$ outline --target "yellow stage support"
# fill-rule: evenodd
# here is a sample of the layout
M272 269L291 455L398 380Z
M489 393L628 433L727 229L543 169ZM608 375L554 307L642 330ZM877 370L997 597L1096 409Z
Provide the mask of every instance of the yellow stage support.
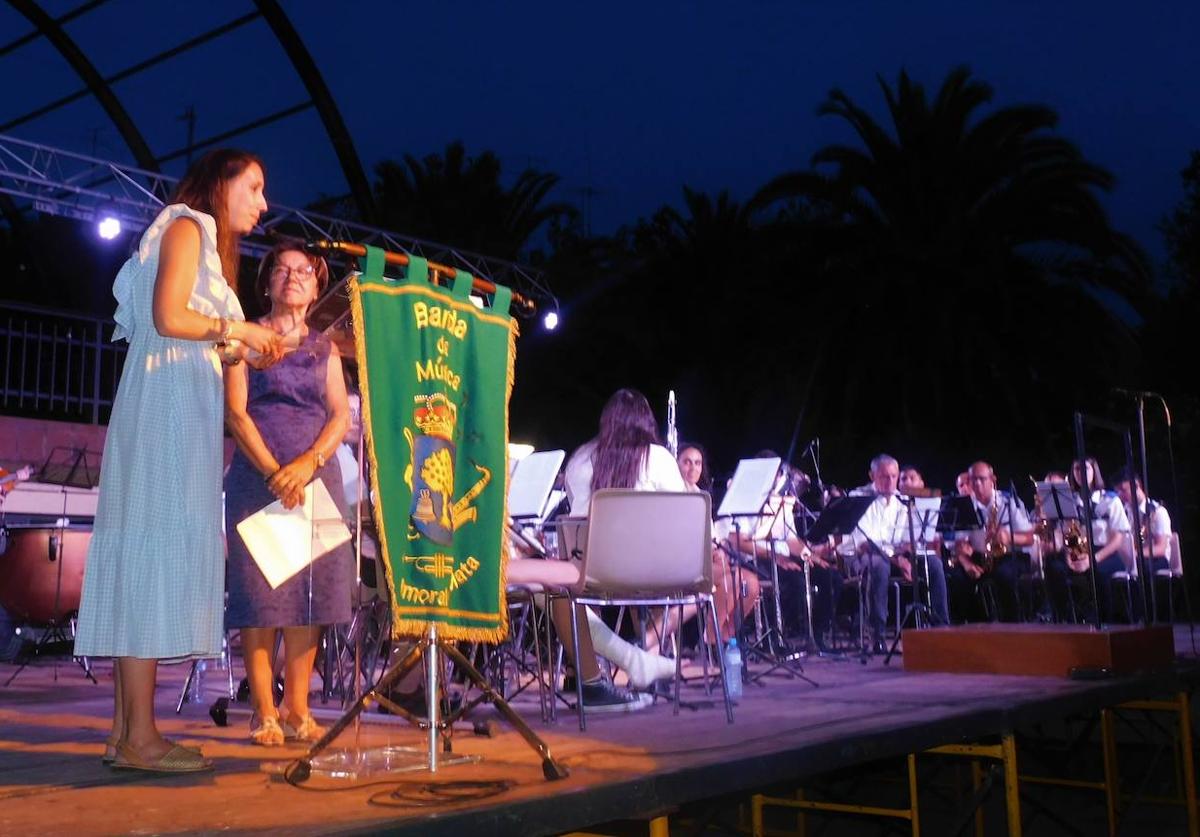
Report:
M649 819L648 824L648 837L669 837L669 818L666 814ZM562 837L608 837L603 835L594 832L576 831L562 835Z
M803 799L803 790L797 791L795 800L756 794L751 797L751 821L753 837L776 837L792 833L765 829L764 816L765 807L784 807L799 811L796 834L803 837L805 831L804 812L813 811L909 820L913 837L919 837L920 833L916 757L916 753L907 755L907 765L909 792L909 805L906 809L809 800ZM1006 806L1009 837L1021 837L1021 827L1015 742L1012 733L1003 735L1000 744L955 744L939 746L923 751L922 755L944 755L971 758L973 784L977 790L983 777L978 763L982 758L1002 761L1004 771ZM981 813L976 812L976 833L981 836L983 823Z
M1179 728L1174 752L1179 793L1174 797L1142 797L1145 802L1183 806L1186 810L1189 837L1200 837L1200 816L1198 812L1191 730L1190 700L1187 693L1179 692L1170 700L1136 700L1101 710L1101 740L1104 774L1104 781L1094 781L1022 775L1020 781L1033 784L1101 790L1105 793L1109 836L1114 837L1118 832L1121 801L1118 754L1115 736L1115 710L1163 712L1177 715Z

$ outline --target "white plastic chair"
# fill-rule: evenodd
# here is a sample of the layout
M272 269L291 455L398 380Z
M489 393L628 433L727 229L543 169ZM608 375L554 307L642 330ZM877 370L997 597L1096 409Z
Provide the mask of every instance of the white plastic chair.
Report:
M1182 580L1183 572L1180 549L1179 532L1172 532L1167 552L1168 568L1156 570L1154 574L1156 580L1161 579L1166 582L1168 609L1168 621L1174 624L1174 588L1176 580ZM1131 551L1122 550L1121 554L1125 561L1127 569L1113 574L1112 578L1115 583L1119 583L1125 588L1126 612L1132 622L1133 611L1132 590L1139 577L1138 562L1133 559Z
M711 499L705 492L645 492L617 489L604 489L593 493L580 571L580 582L568 591L571 604L572 640L576 661L579 657L578 626L575 605L596 607L622 605L681 607L694 603L701 625L706 617L713 637L720 637L712 594L711 523ZM722 688L728 723L733 723L732 705L728 693L723 653L720 658ZM575 677L580 730L586 730L582 677ZM681 659L677 652L674 681L674 714L679 714ZM681 618L676 624L676 649L680 648Z

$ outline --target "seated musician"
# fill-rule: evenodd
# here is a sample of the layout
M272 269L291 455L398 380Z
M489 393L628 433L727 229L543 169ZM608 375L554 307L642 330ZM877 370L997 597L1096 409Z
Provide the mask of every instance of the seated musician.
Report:
M1074 461L1067 482L1077 494L1079 502L1079 520L1084 520L1083 491L1089 492L1092 506L1091 542L1094 546L1097 577L1096 582L1097 607L1102 620L1110 621L1112 617L1111 579L1114 574L1126 569L1121 550L1131 530L1124 508L1115 492L1105 491L1105 484L1097 461L1089 456L1085 461ZM1089 570L1090 559L1087 539L1078 537L1078 529L1073 533L1070 521L1060 525L1061 536L1058 548L1044 558L1046 584L1056 618L1065 622L1079 615L1072 606L1071 579L1073 575L1084 576Z
M800 625L806 604L804 569L808 571L808 582L812 587L812 614L813 640L819 649L826 650L825 637L832 625L835 606L840 594L843 580L836 564L836 557L826 544L811 547L797 533L795 517L796 497L786 495L786 486L792 478L792 469L785 463L781 469L762 516L718 521L718 537L727 541L734 552L760 560L772 561L783 572L779 577L781 607L785 624L778 627L784 635L801 632ZM772 450L759 451L755 458L773 458L777 456Z
M923 492L927 491L923 476L917 468L911 465L906 465L900 468L899 476L898 487L900 493L908 496L924 496Z
M997 490L994 471L988 462L976 461L968 471L974 508L982 524L979 528L959 534L953 549L953 566L950 571L949 584L957 613L964 616L976 611L973 595L980 581L990 580L994 586L1000 621L1017 621L1019 615L1018 580L1023 564L1023 554L1015 552L1015 547L1029 546L1033 543L1032 525L1019 499Z
M972 496L971 481L971 476L970 471L964 471L957 475L956 480L956 493L960 496Z
M623 488L644 491L684 491L684 485L675 459L658 441L655 417L644 395L634 390L622 388L612 395L601 412L598 435L577 449L566 463L564 483L574 516L588 516L592 492L607 488ZM575 661L584 685L584 701L588 712L600 708L635 708L643 703L635 696L615 688L597 669L587 644L626 671L632 686L642 687L675 675L675 661L626 643L589 609L580 607L576 615L580 629L581 659ZM508 583L539 582L547 570L559 574L549 582L570 586L579 575L576 566L562 562L509 561ZM552 615L561 637L569 636L570 613L560 599ZM550 566L538 568L540 562Z
M908 506L898 491L900 469L897 460L886 454L880 454L870 462L871 484L852 492L860 496L873 494L875 499L861 518L854 536L855 558L851 570L864 575L870 622L872 649L877 653L883 652L883 636L888 613L888 587L890 577L894 574L912 582L913 570L911 558L916 552L910 541ZM928 578L935 623L948 624L945 580L940 561L929 561Z
M1148 498L1144 490L1140 475L1123 473L1115 482L1114 488L1123 505L1127 520L1132 527L1134 519L1133 504L1136 495L1138 515L1143 534L1143 555L1150 563L1150 572L1168 569L1172 536L1172 527L1170 515L1163 504ZM1132 561L1136 560L1134 539L1129 537L1125 551L1128 566L1132 569Z
M733 636L736 626L734 615L738 599L742 601L743 617L752 611L760 595L760 586L757 574L749 570L741 572L731 565L729 555L719 544L714 546L712 555L714 592L722 641ZM677 460L686 490L711 492L712 481L704 449L696 443L685 443L680 446ZM742 584L741 595L736 595L734 584ZM669 631L670 624L664 629Z

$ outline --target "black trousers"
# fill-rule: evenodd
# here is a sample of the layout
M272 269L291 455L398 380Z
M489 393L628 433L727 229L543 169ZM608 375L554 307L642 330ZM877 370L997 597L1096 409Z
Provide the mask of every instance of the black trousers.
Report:
M1077 600L1074 614L1072 614L1070 586L1074 578L1084 581L1075 590L1090 591L1090 579L1087 573L1074 573L1068 568L1064 553L1059 551L1047 555L1044 564L1046 584L1056 618L1061 622L1071 621L1072 615L1087 622L1095 615L1091 608L1091 593L1086 591L1085 598ZM1112 578L1116 573L1125 569L1122 557L1114 553L1096 564L1096 602L1102 622L1110 622L1114 619L1112 592Z
M1018 590L1018 579L1028 560L1026 556L1010 552L997 559L991 571L984 574L977 580L973 579L957 561L949 571L947 581L950 593L951 612L958 621L986 621L988 614L984 611L978 592L979 585L990 584L994 592L999 621L1016 622L1021 617Z

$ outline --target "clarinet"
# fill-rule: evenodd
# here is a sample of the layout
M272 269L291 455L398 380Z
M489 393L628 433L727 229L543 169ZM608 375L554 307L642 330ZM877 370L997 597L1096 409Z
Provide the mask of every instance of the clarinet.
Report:
M670 390L668 396L667 413L666 447L673 457L678 457L678 445L679 441L676 420L676 399L674 391Z

